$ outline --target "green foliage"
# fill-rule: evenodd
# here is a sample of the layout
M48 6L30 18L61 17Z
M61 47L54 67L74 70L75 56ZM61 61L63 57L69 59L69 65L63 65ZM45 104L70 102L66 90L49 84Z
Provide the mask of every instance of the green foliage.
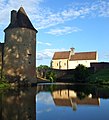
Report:
M47 77L46 76L46 72L51 68L46 65L41 65L36 68L37 75L43 78Z
M87 77L89 76L89 72L87 68L88 67L83 66L85 65L80 65L80 63L75 69L74 73L74 77L77 83L78 82L86 82Z
M46 79L49 79L51 82L55 82L55 77L56 79L55 74L53 71L48 71L46 74Z
M9 88L10 86L8 83L0 82L0 89Z
M4 75L2 75L2 78L0 80L0 89L3 89L11 87L10 86L10 85L6 79Z
M109 68L106 68L99 70L93 74L89 77L90 83L94 84L92 83L96 84L107 85L109 85Z
M38 66L36 70L39 77L40 76L41 78L45 78L51 81L51 82L55 82L55 77L56 79L55 75L56 77L55 72L53 72L51 68L46 65L40 65L39 68Z
M86 97L88 96L83 92L77 92L77 97L81 100L85 98Z
M41 65L36 68L39 72L40 71L48 70L50 67L46 65Z

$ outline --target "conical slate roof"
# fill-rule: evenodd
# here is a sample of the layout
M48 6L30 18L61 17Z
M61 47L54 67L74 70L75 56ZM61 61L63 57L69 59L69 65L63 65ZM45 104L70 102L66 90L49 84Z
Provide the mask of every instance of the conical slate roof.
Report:
M38 32L33 26L26 13L24 9L22 8L24 7L20 7L20 10L19 8L18 12L14 10L12 11L11 12L11 21L9 25L4 31L8 29L16 28L20 28L18 27L23 28L28 28L36 31L37 32Z

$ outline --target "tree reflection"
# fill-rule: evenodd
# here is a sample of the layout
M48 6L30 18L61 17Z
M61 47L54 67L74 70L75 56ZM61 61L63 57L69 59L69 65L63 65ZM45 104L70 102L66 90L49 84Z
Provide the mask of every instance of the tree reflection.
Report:
M2 98L0 97L1 102L0 111L1 115L3 120L35 120L36 118L35 111L36 113L35 106L35 98L36 90L31 88L23 89L24 88L20 89L12 89L8 90L3 93L2 94Z
M100 104L100 98L109 98L109 88L105 88L96 86L78 85L79 86L73 85L39 85L37 88L38 92L42 92L42 91L46 92L47 91L51 92L52 97L54 102L56 106L61 106L72 107L73 111L76 111L77 110L77 106L80 105L99 106Z
M77 92L77 97L81 100L85 98L86 97L88 96L83 92Z

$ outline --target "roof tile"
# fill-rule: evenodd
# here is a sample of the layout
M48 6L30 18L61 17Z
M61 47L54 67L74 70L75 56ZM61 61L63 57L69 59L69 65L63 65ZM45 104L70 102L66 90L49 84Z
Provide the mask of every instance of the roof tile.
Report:
M81 52L79 53L75 53L75 54L71 56L70 60L72 61L73 60L96 60L96 52Z
M53 58L53 60L62 59L68 59L71 61L78 60L96 60L96 52L82 52L76 53L70 57L70 60L69 58L70 54L70 51L65 51L63 52L55 52Z
M53 60L62 59L68 59L69 57L70 51L66 51L62 52L55 52L53 58Z

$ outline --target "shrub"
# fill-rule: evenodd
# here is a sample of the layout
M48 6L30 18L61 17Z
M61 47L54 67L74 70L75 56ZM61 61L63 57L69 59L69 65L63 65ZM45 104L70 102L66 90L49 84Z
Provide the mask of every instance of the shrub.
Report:
M51 82L55 82L55 77L56 79L55 74L53 71L48 71L46 74L46 79L49 79Z
M77 82L86 82L86 78L90 75L89 74L88 68L83 65L79 64L75 69L74 73L74 77Z

